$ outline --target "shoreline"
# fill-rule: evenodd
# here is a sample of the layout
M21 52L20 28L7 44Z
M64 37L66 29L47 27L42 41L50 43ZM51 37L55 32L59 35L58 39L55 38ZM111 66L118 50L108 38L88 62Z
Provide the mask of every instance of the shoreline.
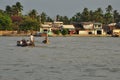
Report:
M47 37L113 37L110 35L81 35L77 34L73 34L71 35L50 35ZM5 36L8 37L13 37L26 36L30 36L27 34L6 34L4 35L0 35L0 37L4 36L5 38ZM44 36L34 36L37 37L46 37Z

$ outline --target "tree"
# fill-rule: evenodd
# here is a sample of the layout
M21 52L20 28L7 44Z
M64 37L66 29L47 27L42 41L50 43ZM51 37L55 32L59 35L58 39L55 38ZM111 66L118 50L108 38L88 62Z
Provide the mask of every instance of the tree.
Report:
M53 22L53 20L49 17L47 17L46 21L49 22Z
M12 30L11 23L12 25L12 21L11 18L7 15L3 13L0 12L0 30Z
M18 14L17 12L18 15L22 13L21 12L23 9L23 7L20 2L17 2L16 4L17 10Z
M101 8L97 8L99 9L95 10L95 13L94 11L92 16L94 21L97 22L103 22L103 12Z
M11 16L12 12L12 8L8 5L6 7L6 13Z
M41 23L47 22L46 21L47 16L45 12L42 12L41 15Z
M111 13L113 9L111 5L108 5L107 9L106 7L106 12L109 13Z
M37 12L34 8L33 10L31 10L28 14L32 19L36 19L38 13Z
M19 32L19 25L20 25L22 21L22 17L20 16L11 16L12 22L14 26L13 27L14 30L18 30Z
M69 22L81 22L81 14L82 13L78 12L71 18L70 18Z
M107 24L108 24L114 21L114 17L112 12L112 8L113 9L111 5L108 5L107 9L106 7L106 12L104 16L106 23Z
M90 14L88 8L84 8L82 14L81 15L82 21L89 21L90 19Z
M63 23L66 24L70 24L69 18L66 16L64 16L63 19Z
M57 13L55 21L59 21L61 16L58 14Z
M29 30L31 31L35 30L33 31L38 31L40 26L39 22L36 20L34 20L28 17L26 17L23 22L22 22L20 26L20 30L25 31L25 32Z
M10 16L13 15L18 15L16 16L21 15L21 11L23 10L23 7L20 2L16 2L16 4L14 6L13 4L11 8L8 4L6 7L6 13L10 15Z
M109 13L105 13L104 17L105 21L105 24L109 24L109 23L113 22L113 18L111 14Z
M120 21L119 18L120 20L120 15L118 11L116 10L113 11L114 22L118 23Z

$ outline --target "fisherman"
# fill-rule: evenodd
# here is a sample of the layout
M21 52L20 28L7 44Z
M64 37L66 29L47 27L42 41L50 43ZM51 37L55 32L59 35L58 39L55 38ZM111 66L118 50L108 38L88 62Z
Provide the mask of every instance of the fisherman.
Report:
M45 38L42 42L45 44L49 44L48 36L47 32Z
M32 32L30 36L30 41L32 46L35 46L34 41L34 35L33 37Z

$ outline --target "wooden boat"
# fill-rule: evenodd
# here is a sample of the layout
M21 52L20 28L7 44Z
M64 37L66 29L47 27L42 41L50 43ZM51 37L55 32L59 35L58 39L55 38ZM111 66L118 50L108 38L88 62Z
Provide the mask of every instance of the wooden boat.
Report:
M28 40L22 39L24 40L17 41L17 46L24 47L28 46L32 46L32 43Z
M111 36L113 37L119 37L119 35L115 34L113 35Z

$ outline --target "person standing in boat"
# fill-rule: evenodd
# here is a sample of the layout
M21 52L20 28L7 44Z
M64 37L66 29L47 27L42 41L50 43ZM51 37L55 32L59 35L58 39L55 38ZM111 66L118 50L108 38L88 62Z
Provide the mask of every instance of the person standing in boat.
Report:
M32 32L30 36L30 41L32 46L35 46L34 41L34 35L33 37Z

